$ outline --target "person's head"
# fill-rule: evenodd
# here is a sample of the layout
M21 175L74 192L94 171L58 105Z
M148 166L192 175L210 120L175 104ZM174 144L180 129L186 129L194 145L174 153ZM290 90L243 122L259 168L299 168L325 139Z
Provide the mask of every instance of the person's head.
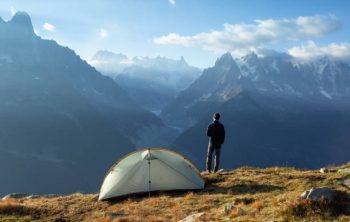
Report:
M214 113L213 118L213 120L219 120L220 118L220 114L218 113Z

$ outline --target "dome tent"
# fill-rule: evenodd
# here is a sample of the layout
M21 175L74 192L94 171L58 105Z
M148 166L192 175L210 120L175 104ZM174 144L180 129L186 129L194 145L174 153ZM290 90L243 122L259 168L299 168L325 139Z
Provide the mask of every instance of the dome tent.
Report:
M135 151L123 157L112 166L106 175L100 190L99 200L104 200L116 197L124 196L129 194L156 191L185 190L204 189L204 182L198 170L193 163L180 154L174 151L161 148L148 148Z

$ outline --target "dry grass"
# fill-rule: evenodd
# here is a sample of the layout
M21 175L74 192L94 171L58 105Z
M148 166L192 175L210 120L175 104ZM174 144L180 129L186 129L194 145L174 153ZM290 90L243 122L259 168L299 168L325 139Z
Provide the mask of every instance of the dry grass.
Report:
M264 207L265 207L263 201L259 200L255 201L252 205L252 209L253 208L259 211Z
M286 220L296 220L302 218L313 218L319 220L323 220L328 221L341 215L350 215L350 209L349 200L345 192L339 192L336 196L333 201L330 202L324 199L316 200L311 200L299 198L289 204L282 213L285 217Z
M336 173L336 169L350 165L345 165L340 167L332 167L332 173L322 174L317 171L275 167L263 169L248 167L244 167L220 174L203 174L207 184L204 190L197 192L183 192L169 193L165 192L151 195L151 198L138 196L109 202L97 201L97 195L90 194L84 195L79 193L60 197L31 199L31 200L24 199L17 201L0 204L0 221L92 221L119 222L126 221L177 221L195 213L205 212L205 216L197 221L350 221L349 207L340 200L336 203L311 202L299 199L300 194L311 187L328 186L344 191L348 189L339 184L339 180L349 175ZM232 205L230 209L225 211L225 205ZM6 211L6 205L10 210Z
M13 214L25 215L30 213L30 208L26 207L25 206L20 204L17 200L13 199L9 199L5 200L1 200L0 203L0 214L10 215Z

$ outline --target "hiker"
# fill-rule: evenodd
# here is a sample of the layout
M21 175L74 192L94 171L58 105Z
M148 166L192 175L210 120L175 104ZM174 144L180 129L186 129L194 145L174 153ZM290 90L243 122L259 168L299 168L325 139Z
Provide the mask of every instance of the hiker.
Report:
M209 138L208 150L206 162L206 171L211 174L211 165L213 152L215 151L215 161L214 172L215 174L218 170L220 161L220 157L221 147L224 142L225 138L225 130L223 124L219 122L220 117L220 113L214 113L213 118L213 123L210 124L207 129L207 135Z

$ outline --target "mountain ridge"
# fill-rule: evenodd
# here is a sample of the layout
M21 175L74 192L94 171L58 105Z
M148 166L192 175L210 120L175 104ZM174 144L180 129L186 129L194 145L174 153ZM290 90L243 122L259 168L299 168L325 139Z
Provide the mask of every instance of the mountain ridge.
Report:
M253 54L233 60L229 54L218 59L214 66L204 70L201 76L162 110L161 116L166 123L182 128L182 132L171 147L179 149L203 167L206 152L207 142L205 138L205 131L213 113L219 111L222 115L222 121L227 129L227 141L223 146L222 153L228 159L222 161L223 167L232 162L238 165L247 164L262 167L287 163L299 167L315 168L328 164L346 161L343 157L347 155L346 144L350 143L345 134L349 129L350 117L349 113L350 107L349 99L350 95L350 68L348 64L336 61L320 59L324 67L319 71L319 66L314 67L313 62L297 66L294 61L287 57L259 57Z
M137 105L117 83L100 73L69 48L61 46L54 41L42 39L33 32L29 32L30 17L25 13L17 13L14 18L5 24L0 25L0 83L0 157L0 174L9 176L0 183L0 194L18 191L44 193L67 193L78 190L85 191L95 190L102 178L103 173L112 161L139 146L150 146L155 143L161 145L167 142L171 129L167 128L157 116Z
M158 56L153 58L137 56L130 58L122 54L118 54L108 51L98 51L90 62L98 70L105 75L110 77L116 81L124 90L128 92L132 99L142 106L144 108L157 114L170 101L182 90L189 86L200 74L200 69L189 65L182 56L179 60L176 60Z

